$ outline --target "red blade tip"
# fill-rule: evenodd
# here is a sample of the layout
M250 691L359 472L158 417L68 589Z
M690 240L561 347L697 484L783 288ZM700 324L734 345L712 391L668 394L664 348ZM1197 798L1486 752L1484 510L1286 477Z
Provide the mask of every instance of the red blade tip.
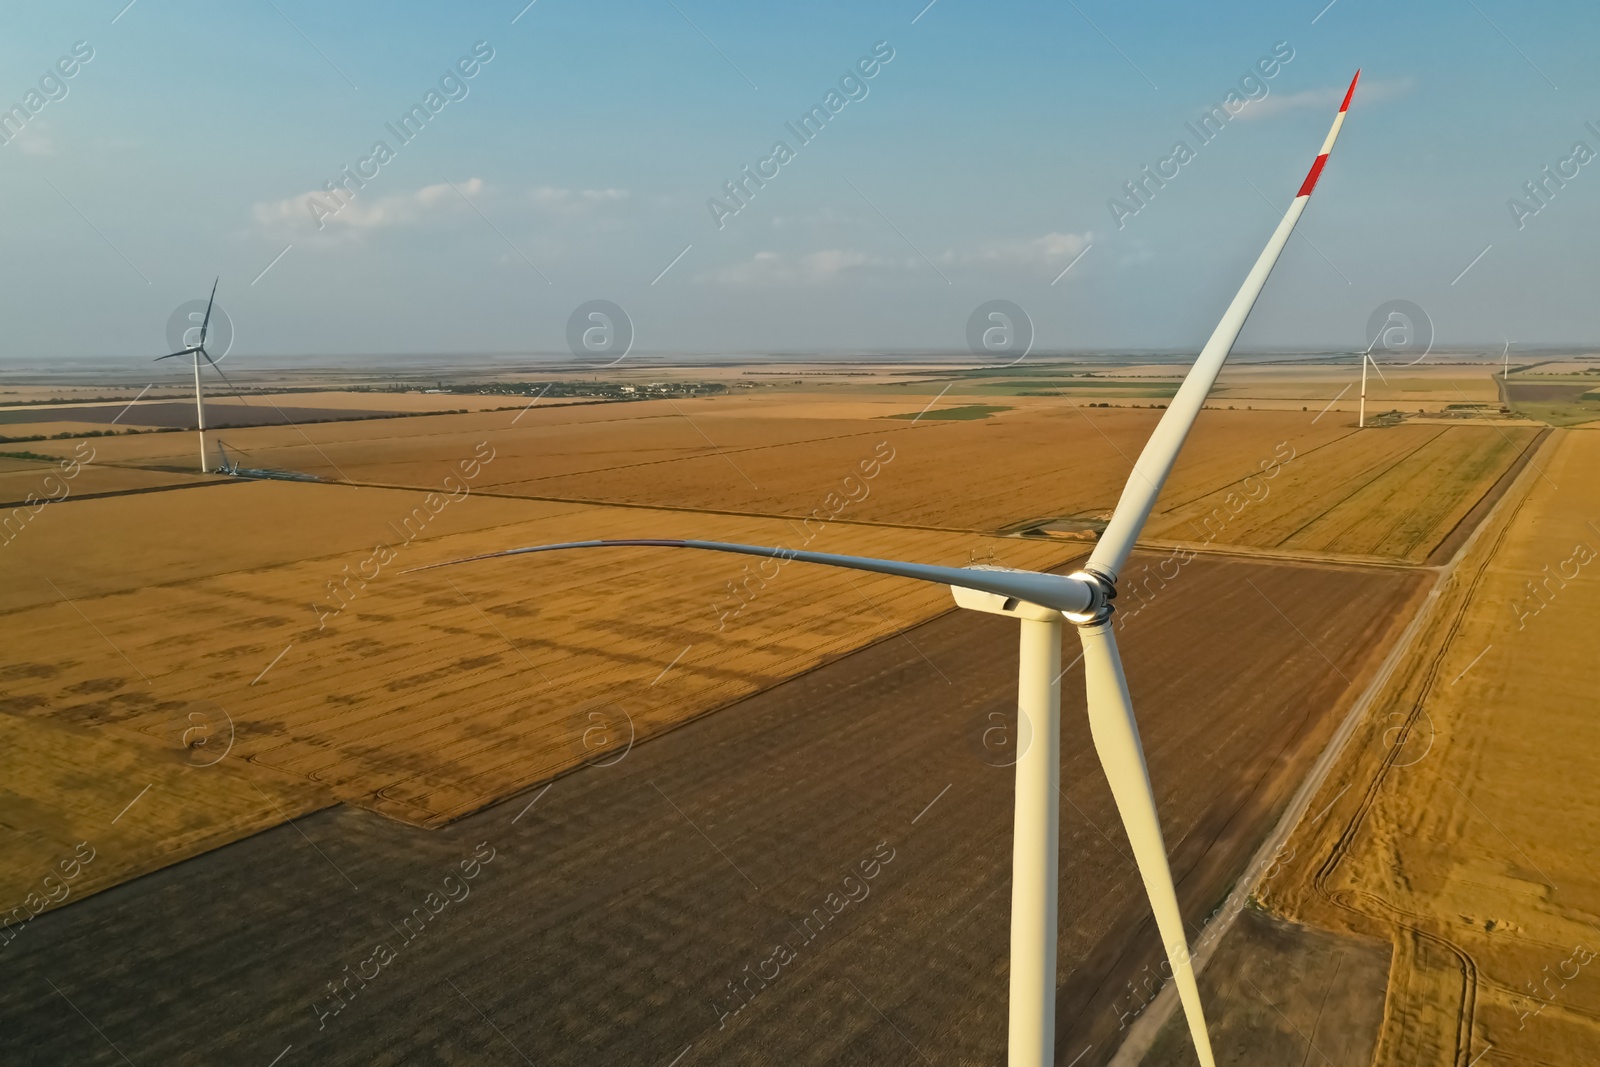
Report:
M1343 112L1347 110L1350 104L1355 89L1361 73L1359 67L1352 80L1339 110Z

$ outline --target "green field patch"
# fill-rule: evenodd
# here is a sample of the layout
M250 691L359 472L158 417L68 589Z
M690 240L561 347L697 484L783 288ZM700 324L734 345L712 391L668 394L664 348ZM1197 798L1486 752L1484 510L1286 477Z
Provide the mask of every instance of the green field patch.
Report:
M927 411L923 413L907 413L885 416L883 418L915 421L919 419L968 421L989 418L993 413L1010 410L1008 406L973 404L943 409Z
M1589 422L1600 421L1600 401L1584 403L1551 404L1547 403L1513 403L1513 409L1517 414L1541 421L1555 427L1567 427Z
M1054 380L1020 380L992 383L977 388L995 388L999 387L1106 390L1122 389L1166 390L1173 393L1182 382L1175 380L1127 378L1111 379L1063 378Z
M1600 420L1600 391L1585 383L1575 384L1544 381L1514 381L1503 387L1509 395L1510 408L1517 414L1542 421L1552 426L1562 427Z
M983 395L1032 395L1090 396L1111 395L1134 397L1171 397L1175 394L1180 383L1176 381L1081 379L1039 380L1030 379L990 383L974 384L967 387L968 392Z

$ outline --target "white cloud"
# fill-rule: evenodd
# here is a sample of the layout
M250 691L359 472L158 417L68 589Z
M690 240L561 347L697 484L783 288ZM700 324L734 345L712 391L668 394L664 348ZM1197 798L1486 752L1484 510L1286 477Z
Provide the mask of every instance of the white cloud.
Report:
M1326 112L1330 118L1341 102L1348 87L1332 86L1286 94L1270 94L1259 100L1248 103L1235 117L1244 120L1260 120L1307 109ZM1401 96L1410 91L1414 83L1411 78L1392 81L1378 81L1364 82L1359 85L1352 106L1378 103Z
M351 235L367 231L413 225L452 208L465 208L461 196L476 197L487 187L480 177L451 184L447 183L428 185L407 193L374 196L366 189L342 201L326 191L316 191L277 201L259 202L252 207L252 215L259 228L276 234L287 230L302 234L306 231L320 232L325 236Z
M972 250L959 251L951 250L944 253L944 261L980 264L997 264L1031 266L1063 265L1070 261L1092 242L1092 232L1080 234L1051 232L1035 238L994 240L985 243Z
M547 186L540 186L530 190L528 195L534 204L546 210L562 214L577 214L626 201L630 195L627 190L610 188L602 189L572 189Z
M871 269L897 268L909 265L906 261L874 256L859 251L843 249L827 249L792 257L773 251L758 251L751 259L697 275L696 281L708 280L733 285L753 285L787 283L821 284L835 280L843 274Z
M844 276L876 271L927 271L928 264L917 254L902 257L880 256L857 250L833 248L795 255L769 250L758 252L747 260L696 275L695 280L737 285L786 284L824 284ZM969 249L948 249L934 258L944 265L1005 266L1042 269L1064 267L1091 245L1093 233L1078 234L1051 232L1037 237L989 241Z
M472 178L454 183L437 183L406 192L377 195L377 181L342 200L321 189L280 200L260 202L252 206L252 217L257 229L275 237L314 236L326 239L348 239L376 231L418 225L451 212L468 210L462 195L475 202L491 190L482 178ZM622 189L575 189L541 186L518 193L521 203L551 214L577 216L627 201L631 193Z

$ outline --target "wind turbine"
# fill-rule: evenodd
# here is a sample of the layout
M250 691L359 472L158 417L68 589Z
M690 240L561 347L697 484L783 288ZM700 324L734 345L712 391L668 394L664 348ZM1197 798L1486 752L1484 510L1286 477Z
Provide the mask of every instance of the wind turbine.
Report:
M1375 360L1371 355L1371 345L1363 354L1361 391L1358 424L1358 428L1364 428L1365 408L1367 389L1367 372L1368 364L1377 372L1381 380L1387 385L1386 378Z
M485 559L581 548L648 546L706 550L820 564L949 585L958 606L1019 619L1020 631L1018 710L1032 728L1032 739L1016 763L1012 892L1008 1061L1011 1067L1043 1067L1053 1064L1058 900L1061 646L1064 621L1075 625L1082 646L1090 731L1143 878L1200 1064L1215 1065L1139 733L1110 620L1117 580L1221 368L1306 205L1338 135L1359 77L1358 69L1324 143L1298 193L1152 433L1105 529L1082 570L1064 576L979 565L960 568L708 541L637 539L572 542L512 549L416 568L420 570Z
M216 290L220 277L215 280L202 323L197 343L185 347L179 351L156 358L156 361L187 355L192 356L197 410L197 425L201 441L200 453L202 474L207 471L204 436L205 426L205 417L201 376L201 356L215 368L217 362L209 355L204 346Z

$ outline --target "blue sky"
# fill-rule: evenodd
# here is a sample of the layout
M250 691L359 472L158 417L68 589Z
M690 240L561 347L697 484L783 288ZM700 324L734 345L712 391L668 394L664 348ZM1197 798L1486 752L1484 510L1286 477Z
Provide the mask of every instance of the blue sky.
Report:
M1583 140L1600 152L1600 76L1585 50L1600 28L1593 5L1472 0L1381 6L1369 0L1222 4L893 2L736 4L713 0L588 4L520 1L453 4L158 0L93 0L0 15L0 105L19 104L80 40L94 52L0 151L0 186L8 208L0 287L9 359L159 354L168 313L222 276L219 300L236 323L236 354L563 351L568 314L585 300L612 299L632 316L639 351L786 352L963 349L967 316L983 300L1008 298L1030 313L1041 349L1197 349L1301 181L1355 67L1364 77L1334 158L1241 343L1246 346L1362 348L1368 314L1390 298L1422 305L1446 344L1583 344L1595 340L1600 164L1582 167L1519 230L1506 202ZM1186 129L1281 42L1294 52L1252 101L1203 147ZM894 54L808 145L786 130L881 41ZM408 144L386 130L480 42L494 53ZM1119 229L1107 202L1183 137L1198 148L1177 175ZM719 230L706 202L782 138L795 156ZM318 230L305 200L381 141L395 156Z

